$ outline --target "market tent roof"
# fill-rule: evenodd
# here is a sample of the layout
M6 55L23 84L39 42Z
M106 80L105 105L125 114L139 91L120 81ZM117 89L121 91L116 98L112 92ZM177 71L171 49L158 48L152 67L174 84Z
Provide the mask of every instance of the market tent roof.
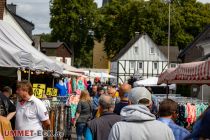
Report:
M63 74L66 75L81 76L83 76L81 74L73 72L67 70L63 70Z
M178 66L176 69L172 70L169 69L169 70L162 73L159 77L159 79L158 84L167 83L172 83L195 84L209 84L210 82L210 61L200 61L198 62L186 63L178 65Z
M14 28L7 23L1 20L0 23L0 67L4 67L23 68L27 68L33 70L40 70L53 72L62 73L62 66L57 64L52 60L48 57L34 48L33 46L26 41L24 39Z
M112 75L108 74L104 72L93 72L85 71L86 76L89 76L94 78L97 77L104 78L108 78L115 79L116 77Z
M168 85L164 84L158 85L158 77L149 77L149 78L142 80L137 81L134 83L134 87L141 86L148 86L152 87L161 86L166 86ZM172 89L176 88L177 87L173 84L171 85L169 85L169 88Z
M176 78L173 76L176 76L174 70L175 72L176 68L170 68L166 70L167 71L162 72L158 78L158 84L162 84L163 83L167 84L169 82L167 81L171 81L169 80Z
M64 70L66 70L72 72L83 74L84 74L84 70L80 69L74 67L59 61L55 60L57 64L62 66Z

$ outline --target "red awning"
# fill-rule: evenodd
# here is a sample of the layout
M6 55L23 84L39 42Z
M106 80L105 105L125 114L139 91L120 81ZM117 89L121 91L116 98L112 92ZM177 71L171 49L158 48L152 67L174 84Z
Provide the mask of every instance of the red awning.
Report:
M167 84L177 83L190 84L209 84L210 82L210 61L200 61L198 62L186 63L178 65L179 66L175 69L173 68L169 69L162 73L161 74L159 77L158 84L166 83Z

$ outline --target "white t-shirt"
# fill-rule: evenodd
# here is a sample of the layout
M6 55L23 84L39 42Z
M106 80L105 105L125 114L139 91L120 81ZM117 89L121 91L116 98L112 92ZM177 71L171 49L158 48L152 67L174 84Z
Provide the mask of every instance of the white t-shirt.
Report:
M16 112L16 121L15 126L16 130L27 130L33 131L33 136L31 137L17 137L14 139L19 140L43 140L43 136L35 136L37 135L37 131L41 131L43 130L41 121L45 121L49 119L49 116L46 108L42 101L34 96L30 96L32 97L26 102L25 102L22 106L20 102L17 103Z

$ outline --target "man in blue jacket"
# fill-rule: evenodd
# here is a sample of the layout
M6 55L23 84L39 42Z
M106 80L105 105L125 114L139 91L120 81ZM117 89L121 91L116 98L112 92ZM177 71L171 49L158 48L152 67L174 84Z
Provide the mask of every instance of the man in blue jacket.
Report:
M190 134L189 131L182 127L175 124L173 120L177 118L177 110L178 104L174 101L170 99L165 99L165 100L161 102L159 108L159 112L160 118L158 120L168 125L172 130L175 137L175 140L184 140L185 137Z

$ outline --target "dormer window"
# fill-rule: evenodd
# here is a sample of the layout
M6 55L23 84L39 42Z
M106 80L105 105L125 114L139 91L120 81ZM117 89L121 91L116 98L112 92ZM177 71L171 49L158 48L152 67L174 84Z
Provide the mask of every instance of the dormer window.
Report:
M139 53L138 50L138 46L135 46L134 49L134 54L138 54Z
M155 54L155 48L153 47L151 48L150 49L150 54Z

